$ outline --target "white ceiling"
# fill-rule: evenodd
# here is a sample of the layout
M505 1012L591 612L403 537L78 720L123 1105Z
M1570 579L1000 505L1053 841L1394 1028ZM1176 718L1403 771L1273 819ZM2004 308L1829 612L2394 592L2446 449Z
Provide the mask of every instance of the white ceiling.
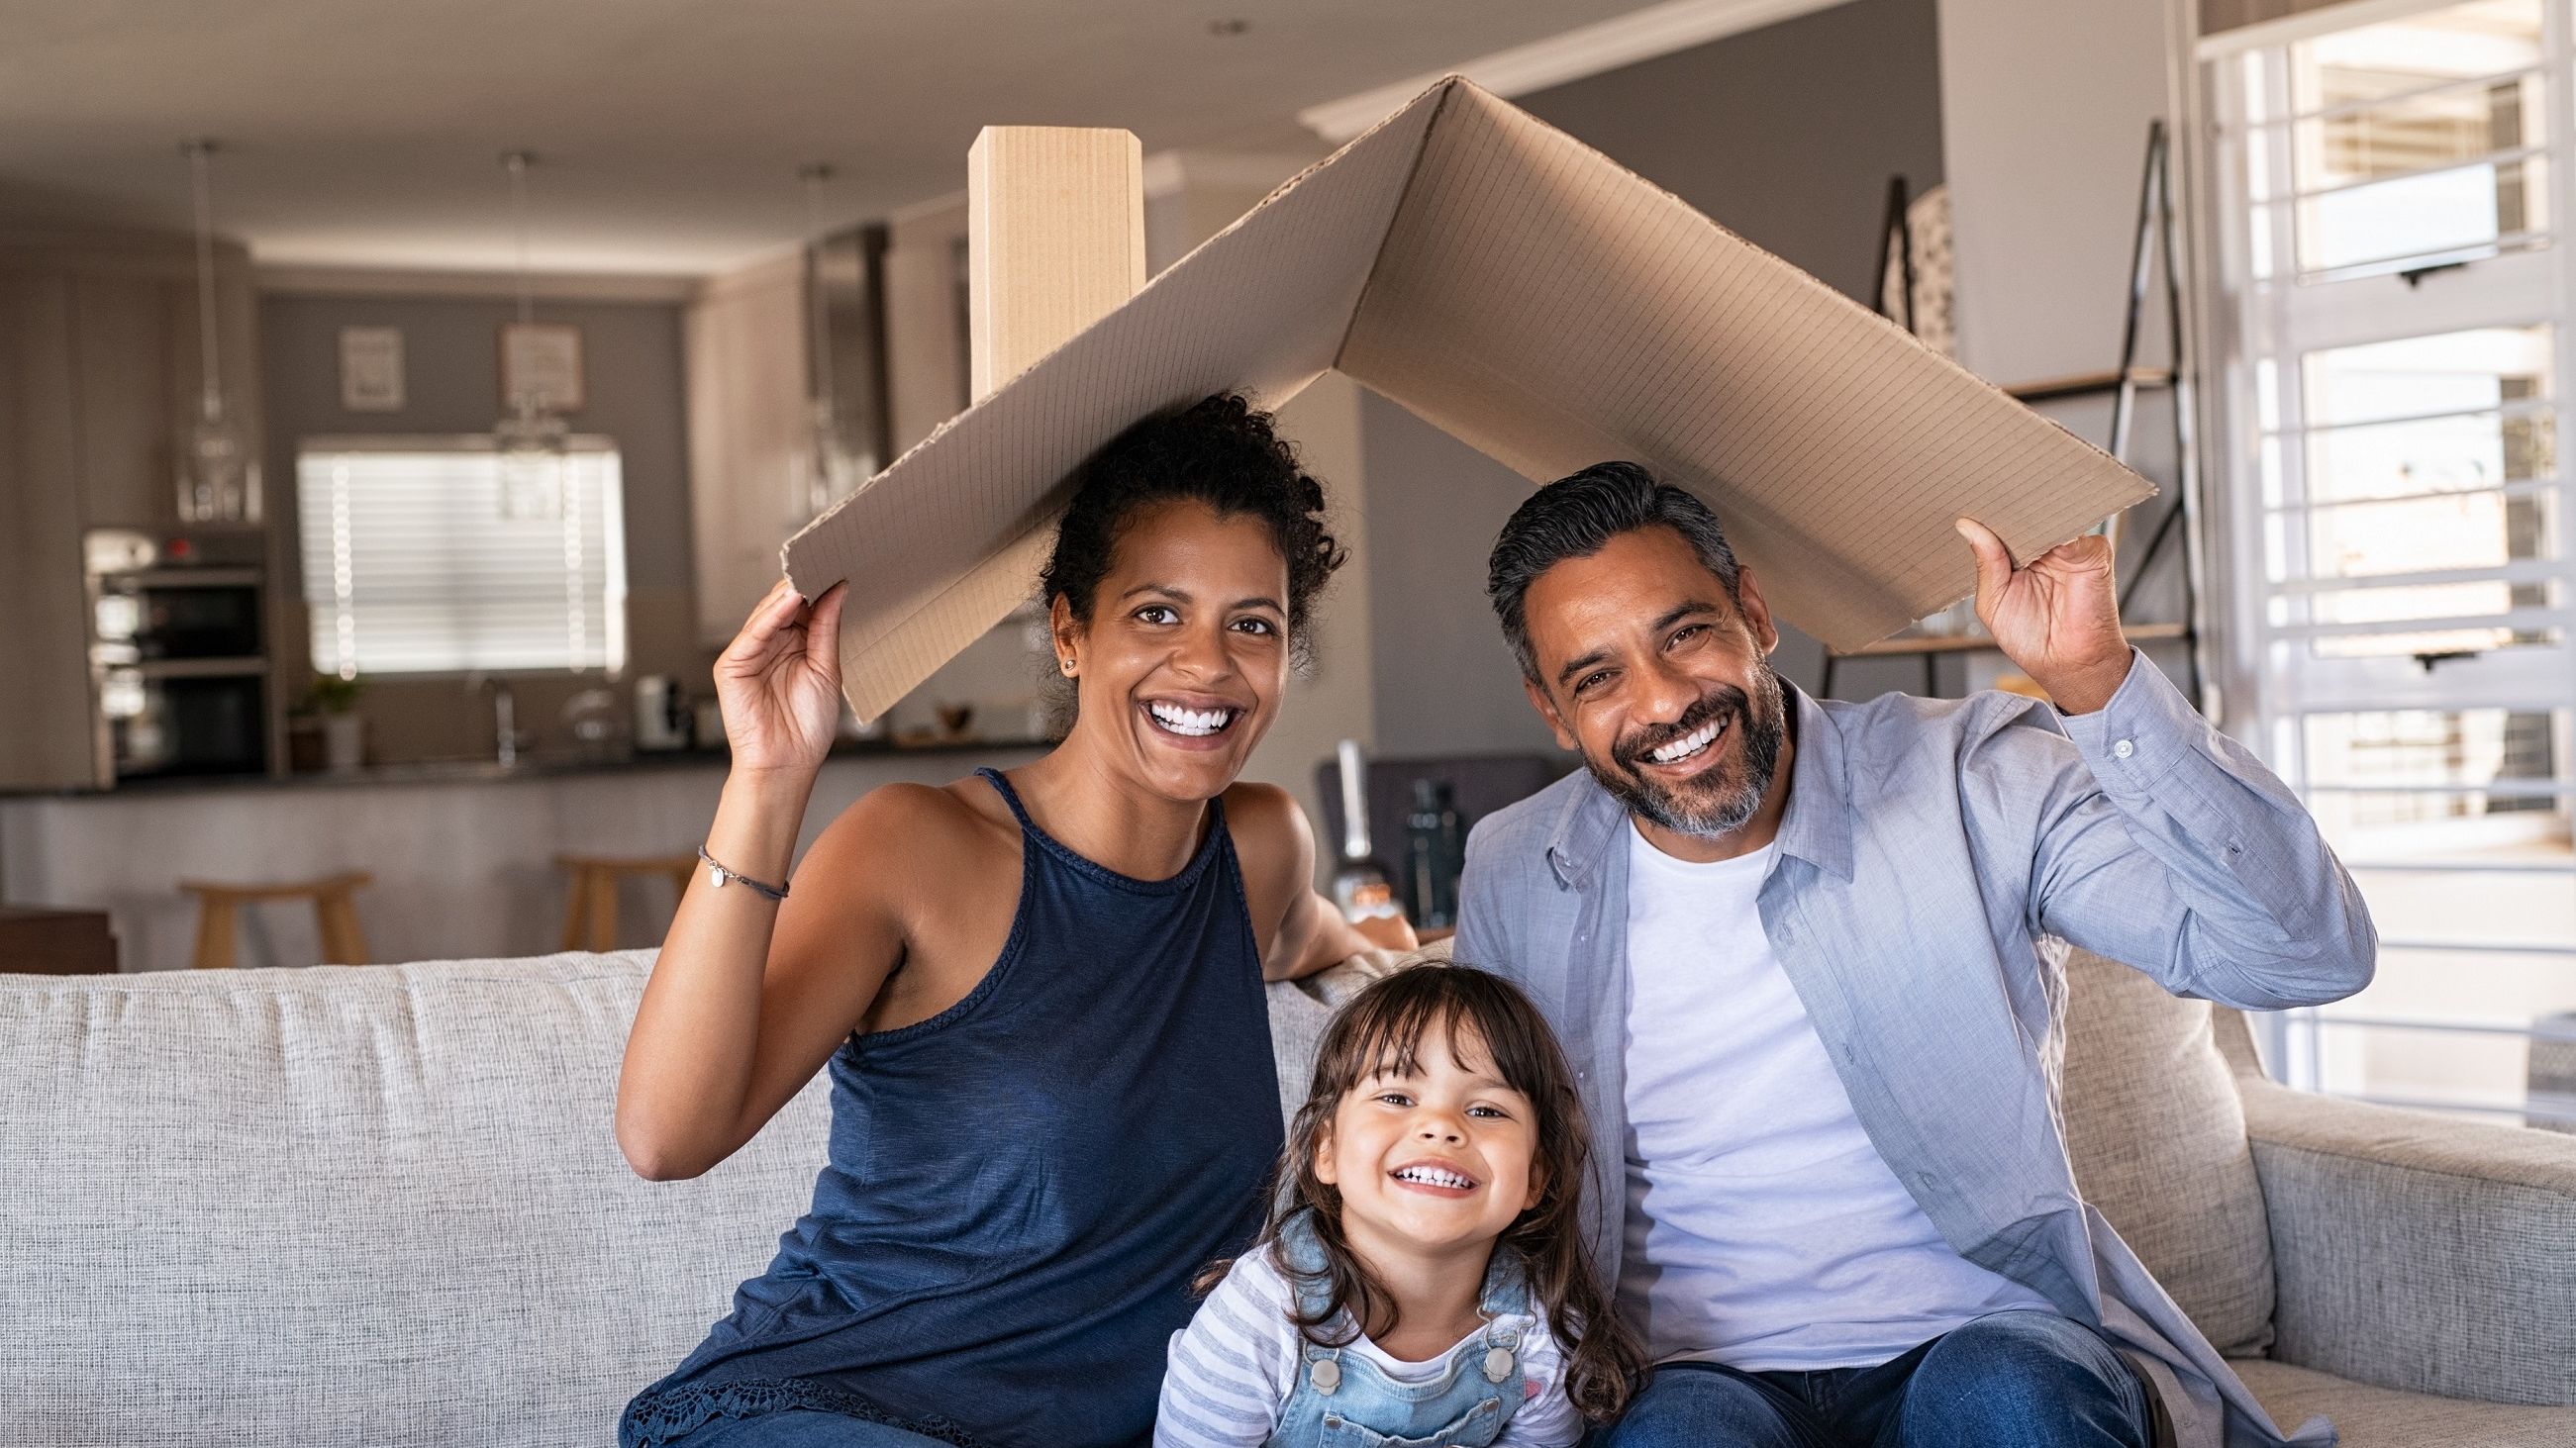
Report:
M416 0L0 0L0 214L180 226L189 219L182 137L216 136L216 222L268 264L500 270L512 265L503 150L533 149L533 259L538 270L694 274L723 269L794 241L805 229L799 165L831 162L826 221L866 219L961 188L965 150L982 124L1123 125L1151 152L1186 147L1322 150L1293 120L1300 110L1646 7L1632 0Z

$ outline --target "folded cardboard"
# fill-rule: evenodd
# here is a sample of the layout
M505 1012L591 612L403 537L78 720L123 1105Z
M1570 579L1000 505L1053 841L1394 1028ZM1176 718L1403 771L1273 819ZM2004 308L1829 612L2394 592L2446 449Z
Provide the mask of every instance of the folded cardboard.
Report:
M1224 389L1276 408L1326 370L1339 370L1538 483L1608 458L1635 459L1708 501L1782 616L1839 649L1874 641L1968 593L1973 569L1951 520L1976 515L2025 556L2073 536L2154 491L2126 468L1789 264L1744 241L1606 157L1469 82L1451 77L1295 179L1119 306L955 419L788 542L784 563L806 597L848 580L840 643L846 694L859 717L871 720L1029 597L1076 464L1135 420Z

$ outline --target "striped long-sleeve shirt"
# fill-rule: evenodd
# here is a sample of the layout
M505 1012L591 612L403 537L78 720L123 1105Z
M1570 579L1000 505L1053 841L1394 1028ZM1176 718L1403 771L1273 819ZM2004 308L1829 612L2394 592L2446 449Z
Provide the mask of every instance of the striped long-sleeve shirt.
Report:
M1155 1437L1156 1448L1254 1448L1270 1438L1295 1385L1301 1359L1298 1329L1289 1316L1295 1293L1264 1249L1239 1258L1184 1331L1174 1337L1160 1401ZM1568 1448L1582 1437L1585 1425L1565 1395L1563 1349L1542 1321L1520 1317L1522 1365L1540 1390L1506 1424L1495 1448ZM1439 1372L1442 1359L1419 1363L1396 1360L1362 1335L1344 1349L1397 1380L1425 1380Z

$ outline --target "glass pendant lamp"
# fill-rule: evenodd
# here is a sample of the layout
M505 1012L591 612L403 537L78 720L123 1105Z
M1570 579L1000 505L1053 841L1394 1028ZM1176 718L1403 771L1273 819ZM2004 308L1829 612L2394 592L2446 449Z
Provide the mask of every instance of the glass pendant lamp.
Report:
M200 412L181 457L176 489L180 520L191 523L258 523L261 511L259 466L247 437L226 406L220 371L220 338L214 273L210 162L216 147L212 140L200 138L184 142L180 148L190 163L194 206L201 376Z
M804 471L803 518L818 515L857 486L857 466L841 436L834 368L834 341L831 320L828 238L821 216L820 190L835 174L831 165L817 162L800 168L806 218L806 279L808 352L810 371L810 457Z
M492 429L498 465L499 509L504 519L525 520L561 517L564 507L569 428L541 391L523 385L508 400L508 409ZM512 151L500 158L509 176L516 252L517 320L522 327L533 321L533 301L529 267L527 172L534 158L528 151Z

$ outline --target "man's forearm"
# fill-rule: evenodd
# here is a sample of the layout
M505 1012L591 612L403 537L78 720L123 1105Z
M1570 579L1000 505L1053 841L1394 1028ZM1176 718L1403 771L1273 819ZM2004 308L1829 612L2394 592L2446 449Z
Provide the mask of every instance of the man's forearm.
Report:
M2126 823L2130 842L2160 863L2189 913L2178 963L2206 993L2239 1005L2270 1008L2339 999L2369 982L2377 943L2365 904L2296 795L2247 751L2209 726L2159 672L2141 658L2102 708L2061 719L2106 799ZM2114 900L2088 902L2095 908L2119 909Z

